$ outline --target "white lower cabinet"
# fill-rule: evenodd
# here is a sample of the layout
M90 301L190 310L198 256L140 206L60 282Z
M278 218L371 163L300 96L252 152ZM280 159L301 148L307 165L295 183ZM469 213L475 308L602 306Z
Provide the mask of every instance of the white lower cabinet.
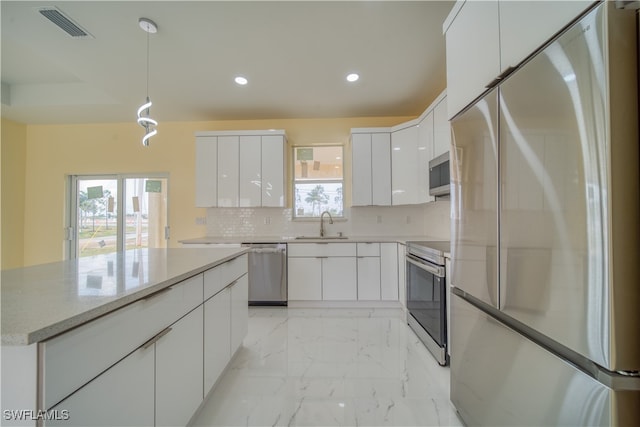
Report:
M381 298L381 290L380 257L361 257L359 256L357 260L357 300L370 300L379 301Z
M401 262L403 263L399 264L398 257L398 243L380 243L380 274L381 294L380 299L384 301L399 301L399 285L403 286L404 281L399 283L399 269L400 267L404 268L404 257Z
M201 274L192 277L70 331L38 344L40 359L37 370L40 381L37 386L39 398L48 409L57 411L57 420L44 421L45 425L112 426L136 425L145 426L183 426L187 424L242 342L248 331L248 280L246 255L242 255ZM210 293L208 299L203 302L205 289ZM66 369L56 377L52 371Z
M397 243L378 243L371 243L289 244L288 255L288 301L398 301L398 272Z
M231 291L227 287L209 299L204 304L204 397L208 394L225 368L231 357Z
M139 348L56 406L51 409L58 412L57 420L45 421L47 426L114 426L154 426L154 379L155 375L154 362L154 347L145 348Z
M169 332L155 343L156 351L156 426L181 426L186 425L203 400L203 309L201 304L200 306L172 325Z
M353 257L328 257L322 259L322 280L323 300L340 301L352 301L357 299L357 274L356 259Z
M288 300L297 301L318 301L322 300L322 259L313 257L303 257L297 258L293 257L289 257L287 262L288 268Z
M398 276L398 289L399 293L398 298L402 306L406 308L406 263L405 259L406 249L406 245L402 244L397 244L397 254Z
M244 338L247 334L248 330L248 274L246 274L238 279L234 284L230 286L231 298L231 354L235 353L237 349L241 347Z

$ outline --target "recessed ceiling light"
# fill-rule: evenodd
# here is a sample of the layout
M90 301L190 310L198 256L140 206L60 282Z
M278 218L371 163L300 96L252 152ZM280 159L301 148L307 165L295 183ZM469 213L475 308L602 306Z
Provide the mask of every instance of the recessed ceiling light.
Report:
M240 76L236 76L238 77L235 77L235 82L240 85L245 85L249 82L248 81L245 77Z
M347 81L352 82L354 82L358 80L359 79L359 75L355 73L351 73L346 77Z

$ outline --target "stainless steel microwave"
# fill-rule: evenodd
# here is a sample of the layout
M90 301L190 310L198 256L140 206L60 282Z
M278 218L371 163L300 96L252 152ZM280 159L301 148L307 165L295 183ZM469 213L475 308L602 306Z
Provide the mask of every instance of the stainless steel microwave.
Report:
M443 154L433 159L429 163L429 194L433 196L445 196L450 194L450 165L449 158L450 160L449 150Z

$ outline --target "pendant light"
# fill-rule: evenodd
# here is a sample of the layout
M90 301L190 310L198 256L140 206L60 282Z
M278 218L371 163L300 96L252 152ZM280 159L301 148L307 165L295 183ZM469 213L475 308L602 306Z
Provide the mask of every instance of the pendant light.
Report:
M150 108L152 104L149 97L149 35L157 32L157 25L151 20L147 18L139 18L139 25L147 34L147 46L146 69L147 72L146 77L146 102L138 108L137 115L137 121L145 130L145 134L142 139L143 146L148 146L150 142L150 138L157 134L156 125L157 127L158 122L150 117Z

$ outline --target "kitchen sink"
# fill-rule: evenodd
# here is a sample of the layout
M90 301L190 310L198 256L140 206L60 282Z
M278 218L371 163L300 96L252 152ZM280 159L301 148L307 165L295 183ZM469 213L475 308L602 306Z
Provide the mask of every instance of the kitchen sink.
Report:
M348 237L346 236L322 236L324 237L318 236L296 236L295 239L298 240L341 240L348 239Z

